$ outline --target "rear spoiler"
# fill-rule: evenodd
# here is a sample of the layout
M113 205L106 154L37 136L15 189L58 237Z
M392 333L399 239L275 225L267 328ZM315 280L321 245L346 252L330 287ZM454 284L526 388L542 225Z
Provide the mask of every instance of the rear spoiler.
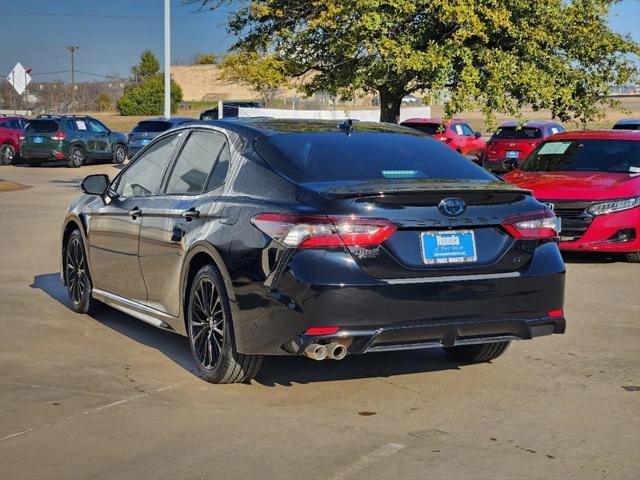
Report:
M492 181L469 181L413 180L407 181L399 180L381 181L353 182L328 182L304 183L299 186L311 190L323 196L333 199L341 199L371 197L382 197L386 196L436 193L440 195L459 195L463 193L517 193L531 196L531 191L525 190L500 180Z

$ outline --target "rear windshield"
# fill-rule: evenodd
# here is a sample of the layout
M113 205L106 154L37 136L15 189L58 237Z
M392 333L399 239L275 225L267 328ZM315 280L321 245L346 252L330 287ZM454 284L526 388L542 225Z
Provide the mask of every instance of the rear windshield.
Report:
M519 129L515 127L500 127L493 136L494 139L527 139L542 138L542 133L541 129L528 127L521 128Z
M134 127L133 132L144 133L157 133L162 132L172 127L171 123L162 121L143 121Z
M444 128L442 125L433 123L404 123L403 125L431 135L434 135L438 133L444 132Z
M620 173L640 173L640 141L626 140L596 139L589 139L585 140L572 140L544 142L530 154L522 168L527 171L590 171Z
M495 180L495 177L451 149L430 137L420 134L380 132L356 132L349 136L342 132L297 133L281 134L260 138L255 143L255 148L274 168L298 183L330 181L364 181L378 179L448 179Z
M54 132L58 131L58 123L53 120L31 120L28 124L25 130L28 133L45 133Z
M640 122L636 123L623 123L614 125L613 129L616 130L640 130Z

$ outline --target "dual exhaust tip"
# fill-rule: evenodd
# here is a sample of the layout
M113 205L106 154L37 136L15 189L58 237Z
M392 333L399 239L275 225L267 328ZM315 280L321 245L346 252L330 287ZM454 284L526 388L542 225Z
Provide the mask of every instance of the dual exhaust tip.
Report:
M334 342L327 345L312 343L307 346L304 351L304 355L314 360L321 361L327 359L340 360L344 359L347 354L347 349L344 345Z

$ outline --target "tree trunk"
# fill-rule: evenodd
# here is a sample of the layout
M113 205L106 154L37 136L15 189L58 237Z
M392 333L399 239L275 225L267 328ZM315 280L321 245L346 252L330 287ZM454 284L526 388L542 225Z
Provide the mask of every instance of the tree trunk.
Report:
M380 102L380 122L399 123L400 117L400 109L404 93L387 89L380 88L379 92Z

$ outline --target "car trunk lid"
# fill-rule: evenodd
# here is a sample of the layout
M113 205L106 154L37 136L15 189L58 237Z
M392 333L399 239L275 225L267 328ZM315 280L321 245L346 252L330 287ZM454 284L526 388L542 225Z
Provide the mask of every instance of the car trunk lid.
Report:
M357 264L373 277L382 279L419 278L448 275L491 274L517 271L529 262L533 250L531 240L515 240L502 226L505 219L513 215L539 211L543 209L527 192L501 181L405 180L391 181L343 182L337 184L309 183L302 185L305 192L312 192L318 196L317 206L329 216L338 218L381 219L392 221L398 228L382 245L367 247L348 247ZM464 202L465 208L462 214L454 217L443 213L442 202L452 198ZM461 251L454 245L450 262L431 250L439 250L445 255L448 247L437 243L458 242L467 245ZM302 194L301 200L308 203L309 199ZM456 251L463 253L460 257L454 255Z

